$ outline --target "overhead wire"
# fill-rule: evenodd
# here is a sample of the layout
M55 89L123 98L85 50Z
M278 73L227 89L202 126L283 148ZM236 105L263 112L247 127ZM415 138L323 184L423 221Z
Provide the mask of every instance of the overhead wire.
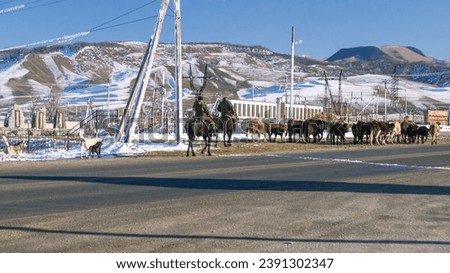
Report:
M71 41L79 37L88 35L94 32L108 29L130 24L150 19L158 17L156 15L152 16L149 16L112 25L107 25L122 18L128 15L144 8L156 2L158 0L152 0L152 1L121 14L94 27L87 31L76 33L71 35L67 35L56 38L35 42L24 45L6 48L0 49L0 52L3 51L22 48L32 47L40 45L51 44L58 44ZM66 0L57 0L52 2L43 4L38 6L30 7L29 9L57 3L59 2L68 1ZM27 3L33 3L42 1L44 0L35 0Z
M97 28L90 30L90 32L94 32L103 30L116 27L130 24L146 20L150 19L155 18L158 16L156 15L152 16L150 16L134 20L121 23L109 26Z
M19 3L14 6L13 6L6 8L0 9L0 14L23 11L33 9L39 8L56 4L61 2L68 1L66 0L56 0L49 2L36 5L32 5L47 0L34 0L32 1L21 3ZM0 4L0 5L4 5L12 3L17 2L17 0L11 0L13 1L9 1L1 3Z
M12 0L8 1L0 2L0 5L4 5L12 3L19 1L20 0Z
M95 31L95 30L100 28L108 24L124 17L143 8L156 2L158 0L154 0L150 2L140 6L134 9L124 13L103 23L97 26L90 29L90 31Z
M62 2L66 1L68 0L57 0L47 3L45 3L38 5L27 7L26 5L25 8L21 10L27 10L39 8L48 6ZM31 3L41 2L43 0L37 0L33 1L28 3Z

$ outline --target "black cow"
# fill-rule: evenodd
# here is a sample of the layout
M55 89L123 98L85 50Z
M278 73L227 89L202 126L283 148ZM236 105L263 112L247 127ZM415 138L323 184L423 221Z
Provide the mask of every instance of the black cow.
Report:
M405 132L406 137L406 141L409 143L414 143L416 139L417 134L416 133L416 132L419 127L418 125L414 124L410 124L406 126L406 134Z
M363 144L364 140L364 136L366 136L366 144L369 144L369 140L371 135L372 135L373 127L372 123L359 121L358 122L353 124L352 127L352 131L354 138L353 144Z
M417 144L419 144L419 137L420 139L422 144L424 144L428 138L429 130L426 126L421 126L417 128L415 132L416 135L415 136L417 139Z
M330 128L330 136L332 144L339 144L339 142L343 143L344 145L346 142L345 135L349 130L349 126L347 123L339 122L335 122L337 123L333 123Z
M295 137L296 134L300 135L299 136L299 143L302 139L303 131L303 127L304 123L302 120L298 120L290 119L287 124L287 130L289 137L289 142L292 143L292 142L296 142Z
M312 143L317 143L321 141L323 137L323 132L326 127L327 127L328 123L320 119L309 119L304 121L303 126L303 133L305 137L306 142L311 142L310 136L314 137L313 138Z

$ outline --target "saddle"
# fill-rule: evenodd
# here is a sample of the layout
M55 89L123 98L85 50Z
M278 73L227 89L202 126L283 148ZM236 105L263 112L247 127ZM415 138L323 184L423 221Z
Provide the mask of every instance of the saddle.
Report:
M230 119L234 122L232 123L236 123L238 119L239 118L235 117L237 116L229 112L225 113L227 114L221 115L222 122L223 121L227 119Z
M200 117L194 117L191 122L195 125L193 127L196 135L200 135L204 124L205 128L206 127L208 132L214 131L214 133L217 129L215 124L214 121L211 120L210 122L206 121L204 118Z

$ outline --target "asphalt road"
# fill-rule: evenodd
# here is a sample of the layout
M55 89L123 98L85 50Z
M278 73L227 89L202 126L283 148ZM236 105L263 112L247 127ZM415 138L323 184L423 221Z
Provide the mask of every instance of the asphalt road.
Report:
M349 146L323 150L241 155L182 157L151 157L56 161L52 162L1 162L0 167L0 252L450 252L450 145L429 145L392 145L381 147Z

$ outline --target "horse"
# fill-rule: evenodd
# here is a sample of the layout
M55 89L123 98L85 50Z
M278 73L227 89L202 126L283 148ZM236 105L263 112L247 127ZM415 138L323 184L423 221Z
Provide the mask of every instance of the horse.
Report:
M222 126L223 132L223 136L224 146L227 147L231 146L232 136L234 129L235 131L236 124L232 115L228 114L223 115L225 116L221 116ZM228 137L228 141L227 139Z
M188 137L188 147L186 152L186 156L189 157L189 150L191 150L192 156L196 156L196 155L193 149L193 142L196 137L203 137L205 145L201 152L203 155L206 149L210 157L212 152L210 150L212 137L216 134L216 145L217 143L217 129L215 123L208 124L205 122L198 119L189 119L185 124L185 129L187 133Z

